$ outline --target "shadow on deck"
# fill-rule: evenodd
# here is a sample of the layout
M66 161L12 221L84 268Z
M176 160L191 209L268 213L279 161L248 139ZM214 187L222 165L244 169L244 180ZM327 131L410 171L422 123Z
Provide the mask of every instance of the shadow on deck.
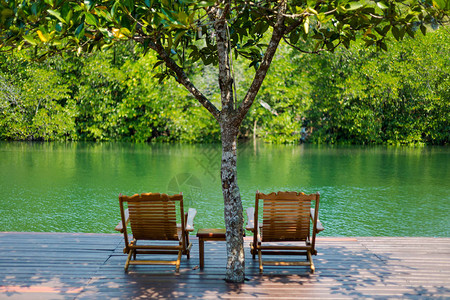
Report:
M356 299L366 298L393 299L437 299L450 298L450 238L407 238L385 237L339 238L326 237L317 240L319 254L315 257L316 273L312 275L307 267L264 267L264 274L260 276L257 260L252 260L248 246L250 240L246 237L246 276L248 280L243 284L231 284L224 281L226 261L225 242L205 242L205 270L198 269L198 241L192 237L193 247L190 261L183 257L179 275L175 273L175 266L131 266L128 275L122 270L127 257L122 253L123 245L122 235L116 234L25 233L0 233L0 299L106 299L197 298L228 299L256 298L311 299L339 298Z

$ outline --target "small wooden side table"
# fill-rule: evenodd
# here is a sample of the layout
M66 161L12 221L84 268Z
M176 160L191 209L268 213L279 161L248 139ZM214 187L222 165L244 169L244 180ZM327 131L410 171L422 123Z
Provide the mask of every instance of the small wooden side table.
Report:
M207 241L225 241L226 239L225 232L226 234L226 229L213 229L210 228L206 229L199 229L197 233L197 237L199 238L199 251L200 269L204 269L204 242Z

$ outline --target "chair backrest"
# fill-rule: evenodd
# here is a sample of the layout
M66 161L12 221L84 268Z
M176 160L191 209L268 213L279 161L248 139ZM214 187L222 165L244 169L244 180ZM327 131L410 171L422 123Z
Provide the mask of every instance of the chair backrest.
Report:
M291 192L282 192L266 194L256 192L255 215L255 224L262 224L261 229L261 242L280 241L305 241L309 239L311 234L310 222L312 201L315 201L315 211L318 212L319 198L319 193L307 195L303 193ZM261 201L263 208L262 222L258 222L258 208ZM316 223L313 223L312 235L314 240L316 229Z
M177 206L179 207L180 215L184 217L183 205L183 198L182 194L171 195L155 193L146 193L142 194L136 194L130 197L120 195L119 199L123 223L125 231L125 235L127 235L124 217L124 202L127 202L129 214L129 220L132 233L135 239L156 240L179 240L177 228ZM181 216L182 231L185 227L185 219Z

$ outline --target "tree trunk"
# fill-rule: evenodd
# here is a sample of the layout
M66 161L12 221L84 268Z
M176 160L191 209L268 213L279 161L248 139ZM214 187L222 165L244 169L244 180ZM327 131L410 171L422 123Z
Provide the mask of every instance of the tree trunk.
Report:
M245 262L243 238L243 227L244 223L242 202L237 180L237 173L236 164L237 160L236 151L237 129L230 123L221 124L222 138L222 157L221 172L222 188L224 200L224 215L226 227L227 258L226 281L233 282L243 282L245 277Z
M221 126L222 152L221 178L224 201L224 213L226 228L227 254L227 263L226 280L232 282L243 282L245 278L245 268L243 234L243 210L240 192L237 184L236 155L236 141L239 128L244 118L251 106L258 92L265 77L279 43L284 33L284 14L286 10L286 2L281 0L278 11L277 19L272 36L260 66L256 72L255 77L243 101L239 104L233 96L233 77L231 72L230 45L230 38L228 32L228 21L231 5L231 0L217 1L223 4L209 7L207 11L212 24L214 24L219 70L218 78L221 95L221 102L222 106L220 111L191 83L181 67L179 67L166 51L161 42L154 40L149 46L159 54L166 64L177 76L177 81L185 86L208 111L214 116Z

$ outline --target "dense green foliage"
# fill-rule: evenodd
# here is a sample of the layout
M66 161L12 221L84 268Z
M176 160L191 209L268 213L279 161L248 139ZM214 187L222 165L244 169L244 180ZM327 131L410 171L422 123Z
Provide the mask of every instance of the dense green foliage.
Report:
M54 140L69 139L75 137L74 103L70 96L69 86L59 72L48 66L38 66L28 63L22 59L21 55L1 56L0 89L0 134L2 139L19 140L33 140L37 139Z
M256 101L241 127L240 138L256 136L269 142L282 143L300 142L302 129L309 134L308 140L317 143L449 144L450 137L450 33L444 28L438 31L390 45L387 52L368 50L358 45L331 53L316 55L301 54L285 45L280 47ZM141 58L139 54L133 54L130 44L118 44L111 50L81 57L67 55L54 57L41 63L30 62L27 56L34 55L24 51L0 56L0 139L17 140L126 140L140 142L160 141L211 142L220 141L220 130L214 118L183 88L171 78L165 78L160 85L154 74L163 71L162 66L153 69L158 57L150 53ZM212 66L194 65L190 70L191 79L213 103L220 103L220 92L214 83L218 71ZM238 96L244 94L254 72L245 61L239 60L234 63Z
M0 139L17 140L102 140L209 142L220 141L220 129L215 119L201 106L222 108L218 81L217 30L209 20L217 7L231 5L227 33L232 54L236 88L235 107L242 106L257 69L259 69L280 9L284 9L284 43L279 46L274 61L253 105L240 127L240 138L260 137L269 142L280 143L297 143L301 139L319 143L332 143L447 144L449 140L449 36L447 28L424 37L418 32L427 33L427 24L435 26L447 19L448 1L288 1L286 8L277 1L268 1L250 5L245 1L224 2L208 1L61 1L0 1L0 51L23 49L15 54L0 54ZM189 86L181 77L187 74L203 96L189 94L179 83ZM390 40L404 41L390 46L390 52L383 53L366 47L374 44L378 50L387 48ZM293 47L320 53L322 55L308 55L293 51ZM140 59L141 53L153 50ZM337 50L333 53L326 53L321 50ZM182 67L181 73L174 65Z
M448 31L442 30L416 40L407 39L400 43L393 44L388 52L372 52L356 46L333 55L323 55L319 62L321 72L316 73L312 82L311 97L313 104L306 113L310 126L315 129L311 137L311 141L334 143L339 142L405 144L448 144L450 139L450 35Z
M157 141L209 142L217 140L219 130L212 117L205 113L198 102L173 80L167 79L160 84L151 74L156 57L149 55L137 60L137 56L127 58L126 53L130 52L127 45L122 45L113 50L85 57L67 56L63 57L54 57L41 63L36 63L22 58L27 53L19 53L1 56L0 89L1 112L0 125L1 139L18 140L95 140L99 141L114 140L129 140L138 142ZM189 108L189 114L183 113Z

